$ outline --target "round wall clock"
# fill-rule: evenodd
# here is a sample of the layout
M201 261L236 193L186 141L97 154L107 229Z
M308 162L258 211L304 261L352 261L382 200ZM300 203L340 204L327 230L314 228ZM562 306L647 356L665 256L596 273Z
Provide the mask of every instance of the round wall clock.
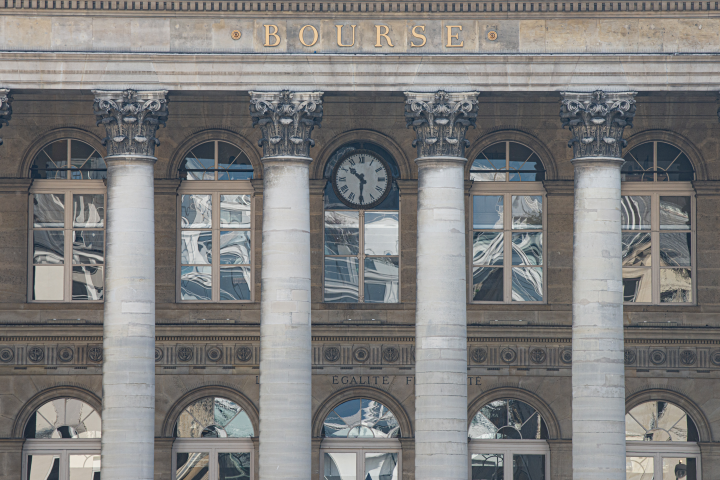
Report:
M362 149L358 149L349 152L340 157L334 169L331 180L334 191L338 198L346 205L352 208L363 209L370 209L380 204L387 196L390 190L391 182L391 175L389 166L377 153Z

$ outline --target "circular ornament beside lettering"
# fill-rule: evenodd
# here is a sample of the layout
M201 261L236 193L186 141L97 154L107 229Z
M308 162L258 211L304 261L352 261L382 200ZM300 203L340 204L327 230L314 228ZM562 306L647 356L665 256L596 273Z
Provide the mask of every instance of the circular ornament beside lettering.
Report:
M178 359L183 362L188 362L192 360L193 358L193 351L192 347L186 346L180 346L182 347L178 347L177 354Z
M236 353L236 357L239 361L244 363L250 361L252 358L252 348L248 346L242 346L237 349Z
M572 361L572 350L570 349L565 349L561 351L560 355L560 359L562 363L566 364L570 364Z
M242 34L241 33L239 30L233 30L231 33L231 38L234 40L238 40L240 39Z
M29 348L28 353L28 359L32 362L36 363L42 361L44 358L44 350L42 347L34 346Z
M495 31L489 31L487 35L488 39L488 40L493 41L497 40L498 36L498 33Z
M685 365L690 366L695 364L696 362L697 356L695 352L691 350L683 350L680 354L680 359L682 364Z
M325 360L332 363L337 362L340 358L340 352L339 348L335 347L327 347L324 351L324 356Z
M625 349L624 354L624 361L625 365L631 365L635 362L636 358L636 351L634 350L629 349Z
M714 365L719 366L720 366L720 350L718 350L713 352L710 356L710 360ZM0 353L0 361L2 358L2 353Z
M665 363L666 359L666 355L664 351L660 350L653 350L650 354L650 361L655 365L660 365Z
M155 361L158 362L162 360L164 356L164 353L161 347L156 347L155 350Z
M14 351L10 348L4 348L0 350L0 362L7 363L13 360L14 358Z
M353 353L353 357L357 362L364 363L369 357L369 350L364 347L360 347L355 349Z
M530 358L533 364L540 364L544 362L546 358L546 353L544 349L540 348L533 348L530 352Z
M388 347L383 350L383 351L382 355L385 362L392 363L396 362L399 358L399 352L397 348L393 347Z
M474 348L471 352L471 359L476 363L482 363L486 361L487 359L487 349L483 348Z
M502 361L505 363L512 363L517 358L517 354L515 350L511 348L507 347L509 348L504 348L501 352L500 356Z
M223 355L222 352L221 348L217 347L218 346L214 346L209 348L206 352L207 359L212 362L217 362L221 360Z
M58 349L57 356L59 361L64 362L69 362L73 359L74 353L71 347L62 347Z
M88 359L93 362L101 362L103 359L103 350L101 346L91 346L88 350Z
M331 179L333 190L340 201L351 208L364 209L370 209L380 204L389 195L392 177L390 167L377 153L363 149L356 149L348 152L340 157L335 165Z

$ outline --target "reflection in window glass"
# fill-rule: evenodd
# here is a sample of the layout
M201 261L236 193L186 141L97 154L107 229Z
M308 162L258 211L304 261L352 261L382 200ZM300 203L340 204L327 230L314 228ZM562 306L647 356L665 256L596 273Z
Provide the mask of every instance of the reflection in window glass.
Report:
M325 268L324 272L325 278L324 301L334 303L357 303L359 300L359 280L358 261L357 257L325 257Z
M512 399L494 401L483 406L473 418L470 423L468 436L473 439L548 439L547 427L539 412L527 403Z
M545 480L545 455L531 455L526 454L522 455L513 455L513 480Z
M365 453L364 463L365 467L364 480L398 480L398 453Z
M471 459L471 480L504 480L504 455L500 454L472 454Z
M324 480L356 480L357 470L355 453L350 453L326 452L324 455Z
M60 472L60 458L56 455L27 455L27 464L28 480L59 480Z
M694 170L690 161L686 155L676 147L664 142L648 142L637 146L627 152L624 158L625 162L622 168L622 182L681 181L691 181L695 179Z
M33 226L37 228L62 228L64 225L64 194L33 194Z
M355 211L325 211L325 255L357 255L359 252L360 239L359 238L359 212Z
M209 472L209 454L207 453L197 452L199 453L176 453L176 480L204 480L208 478Z
M236 146L224 141L208 141L195 147L186 154L184 162L180 170L180 177L187 180L248 180L253 178L253 168L247 156Z
M652 293L651 268L634 268L630 269L623 268L622 277L623 275L623 294L624 302L648 303L652 301Z
M250 480L250 453L244 452L242 453L218 453L218 480Z
M626 457L626 480L654 480L654 459L651 457Z
M249 229L251 226L251 200L249 195L220 195L220 228L238 228Z
M182 300L208 301L212 300L212 267L185 266L181 266L181 283L180 287Z
M364 299L366 303L399 303L399 257L365 257L364 284Z
M397 212L366 212L364 216L364 233L365 237L364 246L365 255L398 255L399 251L399 216Z
M697 462L695 458L674 458L662 457L663 467L663 472L662 480L697 480Z
M503 229L503 196L477 195L473 197L473 229Z
M470 179L476 181L541 181L545 179L545 171L539 156L529 148L517 142L507 141L493 144L483 150L473 162L470 171Z
M512 196L512 229L535 229L542 228L543 223L542 196Z
M690 417L682 409L675 405L664 401L650 401L637 406L630 410L626 415L626 441L685 441L698 442L698 435L696 426Z
M651 226L651 196L623 196L621 200L621 217L622 229L627 230L650 230Z
M31 167L30 177L34 179L58 179L81 180L100 180L106 178L107 172L104 160L100 154L91 146L78 140L63 139L54 142L44 147L36 156Z
M689 230L691 225L691 196L660 196L660 230Z
M693 301L692 296L692 285L691 270L687 268L664 268L660 270L660 301L663 303L689 303Z
M89 405L79 400L71 398L59 398L43 404L29 419L24 432L24 438L52 439L67 438L101 438L101 421L99 413Z
M528 268L518 268L514 267L512 270L512 301L542 301L543 297L542 287L543 283L543 269L538 267Z
M100 480L101 455L69 455L69 480Z
M234 438L253 437L254 431L250 420L246 412L237 404L229 399L218 397L206 397L194 402L184 409L176 422L174 434L175 438Z
M472 295L473 301L503 301L503 268L473 267L473 278Z
M474 232L473 237L473 264L480 265L502 265L504 261L503 252L504 247L503 242L504 237L502 232Z
M334 408L324 421L323 425L322 436L332 438L395 438L400 437L400 428L395 416L386 406L376 401L364 398L347 401Z

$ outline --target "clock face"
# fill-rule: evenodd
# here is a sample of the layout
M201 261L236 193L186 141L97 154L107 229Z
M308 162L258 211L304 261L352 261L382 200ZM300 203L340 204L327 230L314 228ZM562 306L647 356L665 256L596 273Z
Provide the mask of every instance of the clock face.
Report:
M354 208L371 208L382 202L388 194L390 185L390 173L387 164L376 154L367 150L355 150L344 155L339 159L334 171L332 179L334 191L340 200L345 204Z

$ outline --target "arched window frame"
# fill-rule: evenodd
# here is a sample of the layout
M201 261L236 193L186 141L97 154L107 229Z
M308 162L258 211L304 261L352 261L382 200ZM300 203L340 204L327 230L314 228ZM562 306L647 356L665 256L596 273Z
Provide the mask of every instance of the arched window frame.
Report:
M255 298L255 264L254 257L255 225L255 189L252 184L251 180L217 180L218 171L214 171L214 180L182 180L178 190L177 203L177 223L178 227L177 244L176 275L176 298L179 303L253 303ZM220 250L221 232L244 231L248 232L250 242L249 249L249 264L238 265L239 268L250 268L249 298L245 299L222 300L220 290L221 270L232 266L220 263ZM208 265L195 264L195 267L210 267L211 273L211 294L209 299L184 299L182 291L183 281L183 268L191 268L190 264L184 265L182 257L183 243L183 232L194 231L210 231L212 238L212 263ZM221 213L221 199L222 195L247 195L250 200L250 220L248 228L221 227L220 223ZM184 197L193 195L207 195L211 197L212 215L210 228L183 228L182 219L183 214L182 209ZM229 143L247 155L242 146L225 139L205 139L189 147L183 157L187 155L196 147L210 141L215 142L215 165L217 166L218 142Z

